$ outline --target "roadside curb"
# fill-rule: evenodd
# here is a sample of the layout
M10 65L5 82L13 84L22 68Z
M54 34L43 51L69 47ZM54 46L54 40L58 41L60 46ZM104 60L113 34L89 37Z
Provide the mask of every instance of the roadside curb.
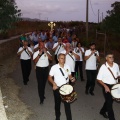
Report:
M8 39L0 40L0 44L4 43L5 42L15 39L20 37L20 35L12 37L11 37Z
M5 109L3 103L3 99L2 98L1 87L0 90L0 120L8 120L6 114Z

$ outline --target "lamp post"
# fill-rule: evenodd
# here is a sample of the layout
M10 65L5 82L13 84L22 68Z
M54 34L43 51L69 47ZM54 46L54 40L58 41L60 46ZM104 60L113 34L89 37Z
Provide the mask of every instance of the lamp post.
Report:
M47 25L51 27L51 31L53 31L53 28L56 24L53 22L49 22L51 23L47 23L49 24Z

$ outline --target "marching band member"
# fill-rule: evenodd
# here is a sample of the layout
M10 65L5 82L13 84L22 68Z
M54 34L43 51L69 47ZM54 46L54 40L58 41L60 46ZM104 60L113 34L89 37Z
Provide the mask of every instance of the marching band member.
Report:
M31 70L31 57L33 53L31 48L29 47L28 46L28 41L23 41L23 47L20 47L17 53L20 57L21 67L22 70L23 80L24 85L27 85L28 80L29 82L29 77Z
M78 69L79 67L81 81L84 81L83 76L83 61L84 49L85 48L81 47L81 43L79 42L78 42L75 49L73 50L80 56L80 60L76 60L75 63L75 70L77 78L78 76Z
M97 72L96 62L97 60L100 61L99 52L94 48L96 47L95 43L91 43L90 45L90 49L85 51L85 58L84 58L86 61L86 66L85 70L86 68L87 80L85 93L87 94L90 93L92 95L94 95L93 90L94 92L95 83Z
M113 106L113 98L110 92L111 91L111 87L118 82L116 81L118 80L114 79L114 77L117 78L120 74L120 72L118 64L114 63L114 57L112 53L108 53L106 56L106 63L101 66L98 73L97 78L98 83L100 83L100 84L103 88L103 92L105 99L104 105L103 106L101 110L100 109L100 114L103 115L104 118L109 118L109 120L115 120L113 109L112 104ZM109 114L106 114L107 113Z
M70 82L75 82L75 79L71 79L73 78L71 74L71 71L68 65L65 64L65 54L60 53L58 56L58 61L59 63L53 66L52 67L50 71L48 79L51 84L53 85L53 89L55 104L55 110L56 120L60 120L61 111L60 113L60 111L61 99L59 91L59 87L60 87L65 84L69 83L69 79L72 81ZM64 102L65 111L67 119L68 120L72 120L71 110L70 105L70 103ZM53 79L54 76L54 81Z
M56 63L58 63L58 59L57 58L58 54L65 49L65 44L63 43L61 38L58 38L58 42L53 45L53 51L55 51L55 59Z
M38 45L37 43L34 47L34 52L38 51L39 49L39 43L43 41L42 40L39 36L38 41Z
M33 58L34 61L36 65L36 74L38 85L38 91L40 99L40 104L43 104L45 97L45 90L46 82L48 77L49 71L49 60L52 60L52 56L51 55L46 49L43 42L39 42L39 50L34 53Z
M68 66L69 64L70 70L71 68L72 76L76 75L75 74L75 60L80 60L80 56L74 51L72 50L71 45L70 43L66 43L66 45L65 50L60 53L62 53L66 55L66 59L65 62Z

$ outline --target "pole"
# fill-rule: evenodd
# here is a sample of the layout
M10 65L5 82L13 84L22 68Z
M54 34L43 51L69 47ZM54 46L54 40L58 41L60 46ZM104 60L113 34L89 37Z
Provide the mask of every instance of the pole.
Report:
M103 21L103 11L102 13L102 23Z
M88 8L89 10L88 6L88 2L89 4L88 0L86 2L86 39L88 42Z
M99 12L100 12L98 8L98 25L99 23Z
M97 28L96 30L96 42L97 40Z

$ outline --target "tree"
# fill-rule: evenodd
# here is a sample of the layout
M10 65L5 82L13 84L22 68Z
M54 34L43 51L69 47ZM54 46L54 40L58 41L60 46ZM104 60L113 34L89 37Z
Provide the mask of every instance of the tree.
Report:
M112 10L108 10L107 13L108 14L104 20L102 24L102 28L107 31L110 32L120 33L120 2L116 2L110 5L112 6L110 7L114 8Z
M20 11L22 11L17 9L18 7L16 5L14 0L0 0L0 32L2 32L6 31L11 28L13 27L13 23L19 20L19 16L21 15Z

